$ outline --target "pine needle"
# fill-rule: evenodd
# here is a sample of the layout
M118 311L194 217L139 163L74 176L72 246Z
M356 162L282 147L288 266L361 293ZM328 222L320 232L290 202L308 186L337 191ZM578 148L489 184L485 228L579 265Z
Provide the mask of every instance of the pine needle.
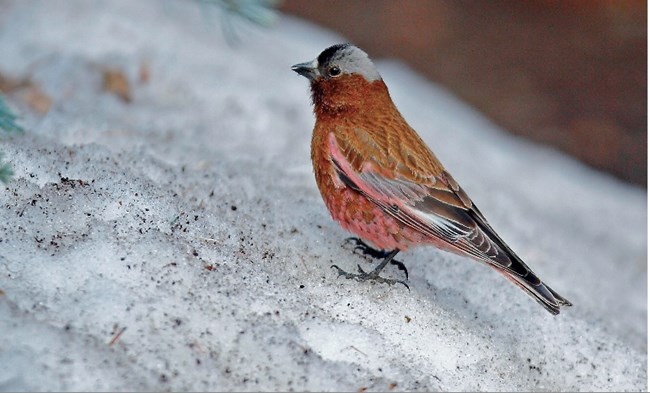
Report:
M237 32L234 23L239 19L259 26L268 27L272 25L276 20L279 12L275 9L280 1L278 0L197 0L204 5L215 6L221 9L222 13L222 27L224 34L229 42L233 43L238 41Z

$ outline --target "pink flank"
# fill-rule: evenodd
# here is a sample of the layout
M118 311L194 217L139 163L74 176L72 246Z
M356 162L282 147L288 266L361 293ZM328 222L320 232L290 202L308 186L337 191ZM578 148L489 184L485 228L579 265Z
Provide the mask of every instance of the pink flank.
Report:
M340 223L343 228L372 243L379 248L386 250L400 249L405 250L412 246L425 243L434 244L431 239L396 220L376 204L360 193L347 187L338 177L333 164L331 174L336 190L324 196L325 202L334 220ZM403 202L393 199L389 199L373 190L359 175L351 166L347 159L343 155L337 145L334 134L329 134L329 147L332 158L338 162L344 174L360 187L364 194L373 199L391 205L396 205L400 208L404 208Z

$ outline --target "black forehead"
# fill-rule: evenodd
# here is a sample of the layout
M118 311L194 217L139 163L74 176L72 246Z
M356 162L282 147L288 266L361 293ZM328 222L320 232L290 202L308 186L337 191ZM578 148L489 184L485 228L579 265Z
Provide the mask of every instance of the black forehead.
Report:
M346 43L344 44L338 44L331 46L326 49L318 56L317 60L319 65L323 65L326 64L333 59L336 55L340 51L350 46L351 45Z

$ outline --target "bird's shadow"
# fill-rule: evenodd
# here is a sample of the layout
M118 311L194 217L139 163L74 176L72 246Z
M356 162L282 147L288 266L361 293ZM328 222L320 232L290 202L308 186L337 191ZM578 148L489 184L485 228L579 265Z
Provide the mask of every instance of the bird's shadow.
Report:
M416 252L407 251L400 254L400 263L406 271L410 271L409 287L413 293L405 292L403 296L420 296L437 307L453 320L473 332L479 331L489 336L490 340L495 344L511 345L513 341L511 332L498 328L503 325L502 321L511 320L513 314L521 311L515 306L510 309L497 309L483 306L481 302L490 300L483 299L479 302L465 295L477 290L472 284L471 280L455 280L455 287L443 287L435 284L447 279L448 273L437 277L435 270L443 271L447 269L459 270L460 275L489 275L490 271L480 271L481 265L469 266L465 269L454 269L453 264L476 263L459 256L444 254L440 251L427 248L426 252ZM363 247L359 248L356 238L346 238L341 247L367 263L376 263L386 254L381 250L365 250ZM500 285L510 285L506 283L487 284L494 278L486 276L485 285L498 290ZM392 272L386 269L386 274L393 275L403 274L401 266L392 266ZM454 259L450 263L449 258Z
M487 288L491 288L495 291L503 290L512 291L512 296L521 296L522 301L527 301L525 294L519 293L519 289L506 282L499 277L490 277L491 272L483 266L465 258L453 255L447 256L436 250L427 250L426 256L418 252L402 257L407 261L412 273L411 289L415 296L420 296L439 308L448 316L471 332L479 332L489 338L493 345L513 345L517 340L517 333L503 327L510 325L513 319L519 319L523 321L529 318L535 318L534 312L547 313L531 301L530 315L525 315L528 309L523 305L505 302L503 308L486 306L486 302L499 302L496 292L492 298L487 292L485 297L468 296L466 295L476 291L475 283L477 280ZM441 269L451 269L447 262L440 259L453 258L452 264L461 263L475 263L476 267L470 265L465 269L456 269L460 275L474 276L470 280L456 279L453 287L442 287L444 281L448 279L449 273L437 277L431 270ZM485 276L477 279L477 275Z

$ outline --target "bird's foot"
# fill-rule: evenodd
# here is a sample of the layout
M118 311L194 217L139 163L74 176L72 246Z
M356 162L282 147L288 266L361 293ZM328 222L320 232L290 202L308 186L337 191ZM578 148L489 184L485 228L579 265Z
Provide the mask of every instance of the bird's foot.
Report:
M331 267L337 269L338 276L342 276L348 279L353 279L359 282L363 282L369 280L390 285L395 285L393 284L399 283L403 285L410 290L410 288L406 282L401 280L390 279L379 276L378 271L374 270L369 272L365 272L359 264L357 266L359 273L357 274L347 272L343 270L336 265L332 265Z
M384 259L390 255L391 251L379 250L373 248L359 238L355 237L350 237L345 239L345 243L353 243L355 246L353 251L356 252L357 250L361 251L362 255L366 255L371 257L375 259ZM408 271L405 265L400 261L392 259L390 263L393 265L397 266L398 269L404 272L407 282L408 280ZM339 268L339 276L340 274L340 270Z

